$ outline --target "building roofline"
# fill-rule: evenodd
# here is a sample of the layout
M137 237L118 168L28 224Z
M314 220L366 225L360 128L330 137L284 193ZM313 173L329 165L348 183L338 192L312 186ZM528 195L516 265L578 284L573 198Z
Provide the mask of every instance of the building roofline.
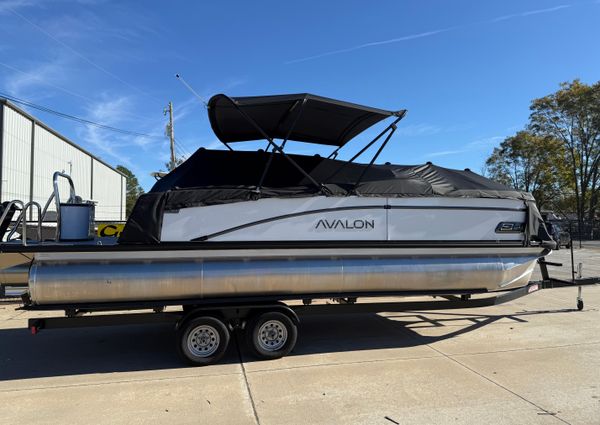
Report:
M0 104L7 106L14 110L28 119L34 124L44 129L65 142L89 156L95 160L108 167L114 171L127 178L125 174L109 164L105 161L90 152L50 127L30 114L14 104L14 103L5 98L0 97Z

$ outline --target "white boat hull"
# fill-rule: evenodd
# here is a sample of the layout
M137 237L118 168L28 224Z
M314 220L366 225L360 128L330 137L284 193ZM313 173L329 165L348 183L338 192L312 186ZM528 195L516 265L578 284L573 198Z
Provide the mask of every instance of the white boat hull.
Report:
M523 240L523 233L497 233L496 229L500 222L511 222L524 223L526 214L524 202L517 200L503 199L421 197L409 198L361 197L329 197L320 196L305 198L265 199L229 204L184 208L164 213L161 232L161 242L200 240L221 241L345 241L349 240L362 241L509 241L518 242Z

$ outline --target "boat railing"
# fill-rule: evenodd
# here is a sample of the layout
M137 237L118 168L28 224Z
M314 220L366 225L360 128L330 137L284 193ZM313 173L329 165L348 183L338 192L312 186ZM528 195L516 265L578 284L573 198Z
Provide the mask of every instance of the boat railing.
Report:
M53 191L46 203L43 209L42 214L42 219L45 218L47 212L49 207L53 200L55 201L56 211L56 227L55 240L58 241L60 240L61 223L60 208L60 198L58 182L59 177L65 178L68 182L70 187L70 194L69 198L66 202L75 202L77 197L75 191L74 184L72 178L67 174L58 171L53 174Z
M27 246L27 227L28 223L27 216L28 211L37 208L36 232L38 242L42 242L42 224L46 217L50 205L54 200L56 207L56 223L55 240L59 241L61 230L61 204L58 181L61 177L67 180L69 184L70 192L67 203L72 203L77 201L77 197L73 181L69 175L58 171L53 174L53 191L46 202L43 208L38 202L32 201L25 203L20 200L13 200L6 204L5 208L0 218L0 223L2 223L7 219L13 219L8 217L13 207L20 207L20 212L10 230L6 239L7 241L11 241L20 226L21 229L21 237L23 246Z
M0 219L2 223L7 217L13 206L21 206L21 211L13 227L7 237L7 241L10 241L13 236L21 225L21 237L23 246L27 246L27 213L30 208L37 207L37 224L36 228L37 232L37 241L41 243L42 237L42 210L40 204L34 201L31 201L25 204L19 200L14 200L8 203Z

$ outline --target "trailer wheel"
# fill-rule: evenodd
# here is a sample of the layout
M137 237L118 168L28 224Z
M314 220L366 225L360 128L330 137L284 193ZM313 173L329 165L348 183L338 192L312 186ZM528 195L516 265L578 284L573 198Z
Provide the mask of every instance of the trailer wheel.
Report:
M577 309L580 311L582 311L584 307L584 303L583 300L577 300Z
M246 338L247 344L253 353L258 357L264 359L275 359L280 358L286 355L294 348L297 338L297 327L290 317L280 312L268 312L259 315L251 320L246 327Z
M229 343L230 337L229 331L224 323L213 317L198 317L183 323L176 333L176 338L178 351L181 356L187 363L197 366L207 365L218 361L225 353Z

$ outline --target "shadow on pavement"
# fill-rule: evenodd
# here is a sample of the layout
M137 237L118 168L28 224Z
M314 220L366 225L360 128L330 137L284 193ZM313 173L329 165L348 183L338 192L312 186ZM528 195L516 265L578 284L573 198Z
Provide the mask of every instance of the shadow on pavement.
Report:
M520 323L527 323L526 317L531 315L568 313L576 311L575 309L562 309L558 310L531 311L513 314L495 315L443 312L413 312L389 313L384 316L376 314L328 316L300 318L302 328L297 346L290 355L301 355L336 352L391 348L401 348L425 345L471 332L504 319L513 322L516 326ZM420 335L416 330L429 327L444 328L448 331L442 335L432 336Z
M25 328L0 329L0 381L59 376L182 368L184 364L176 355L174 333L171 325L140 325L134 326L102 327L79 329L46 330L33 337ZM298 356L311 354L410 347L428 344L472 331L504 319L512 320L516 324L527 322L526 316L541 314L558 314L574 310L547 310L526 312L508 315L490 315L441 312L406 312L383 316L372 314L309 316L301 318L299 338L295 349L290 355ZM422 336L414 330L423 327L446 327L449 333L439 336ZM238 363L240 359L235 344L236 338L232 338L232 343L225 357L219 363ZM246 359L246 350L242 350Z

